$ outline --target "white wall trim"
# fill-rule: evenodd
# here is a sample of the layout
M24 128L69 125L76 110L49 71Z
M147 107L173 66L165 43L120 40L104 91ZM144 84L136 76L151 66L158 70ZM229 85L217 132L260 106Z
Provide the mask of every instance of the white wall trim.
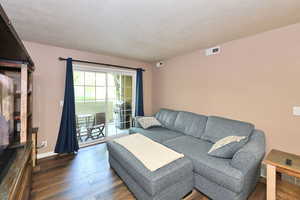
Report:
M57 155L57 153L51 152L45 152L47 153L43 153L37 154L37 159L47 158L48 157L52 156Z
M80 149L79 150L82 148L90 146L95 145L102 143L106 143L108 141L121 137L128 135L126 134L119 135L108 137L104 138L106 139L100 140L96 140L96 141L83 144L79 144ZM37 159L41 159L57 155L57 153L51 152L47 152L43 153L37 154Z

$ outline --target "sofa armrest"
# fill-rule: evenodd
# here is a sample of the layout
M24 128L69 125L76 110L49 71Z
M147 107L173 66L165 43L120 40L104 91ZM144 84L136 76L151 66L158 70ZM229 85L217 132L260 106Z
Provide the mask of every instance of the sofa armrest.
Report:
M263 132L259 130L254 130L247 144L239 150L236 152L231 161L231 165L235 168L239 169L241 171L245 174L248 173L249 170L256 169L259 167L261 162L264 157L265 153L265 136Z

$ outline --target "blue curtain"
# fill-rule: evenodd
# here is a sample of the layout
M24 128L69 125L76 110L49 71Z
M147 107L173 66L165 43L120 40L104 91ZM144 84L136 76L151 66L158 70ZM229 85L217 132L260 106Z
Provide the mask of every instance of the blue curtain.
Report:
M144 116L144 112L143 97L143 70L140 68L137 69L136 82L136 94L135 111L135 116Z
M75 108L74 92L73 77L73 73L72 58L68 58L67 60L66 71L65 89L64 100L63 109L60 126L59 132L55 149L55 153L70 153L77 152L79 148L76 133L76 129Z

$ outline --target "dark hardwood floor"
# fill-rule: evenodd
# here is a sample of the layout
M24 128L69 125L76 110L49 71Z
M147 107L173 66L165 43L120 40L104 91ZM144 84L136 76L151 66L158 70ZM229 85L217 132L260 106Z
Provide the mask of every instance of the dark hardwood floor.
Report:
M33 185L31 193L31 199L34 200L131 200L135 199L134 197L120 178L110 168L108 162L108 155L105 144L100 144L90 147L82 148L76 156L69 155L50 158L39 161L33 177ZM300 187L284 182L278 182L277 199L292 200L300 199ZM258 184L255 190L249 198L249 200L266 200L266 188L264 183L258 183ZM199 192L195 190L185 200L206 200L209 199Z

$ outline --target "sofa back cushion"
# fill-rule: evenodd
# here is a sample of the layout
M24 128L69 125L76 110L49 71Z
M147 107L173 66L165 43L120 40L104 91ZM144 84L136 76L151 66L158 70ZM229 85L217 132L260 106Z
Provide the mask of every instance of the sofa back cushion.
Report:
M188 112L180 111L179 110L177 117L175 121L175 130L186 134L192 136L199 138L201 137L205 129L207 121L207 117L203 115L200 115Z
M169 128L167 129L175 130L174 124L175 122L176 116L177 118L178 111L176 111L168 109L160 109L160 111L156 113L155 118L156 116L156 118L163 126L164 127Z
M208 117L208 118L204 134L201 137L201 139L209 141L215 143L219 140L228 136L244 136L249 137L253 131L255 126L249 123L234 120L213 116Z

